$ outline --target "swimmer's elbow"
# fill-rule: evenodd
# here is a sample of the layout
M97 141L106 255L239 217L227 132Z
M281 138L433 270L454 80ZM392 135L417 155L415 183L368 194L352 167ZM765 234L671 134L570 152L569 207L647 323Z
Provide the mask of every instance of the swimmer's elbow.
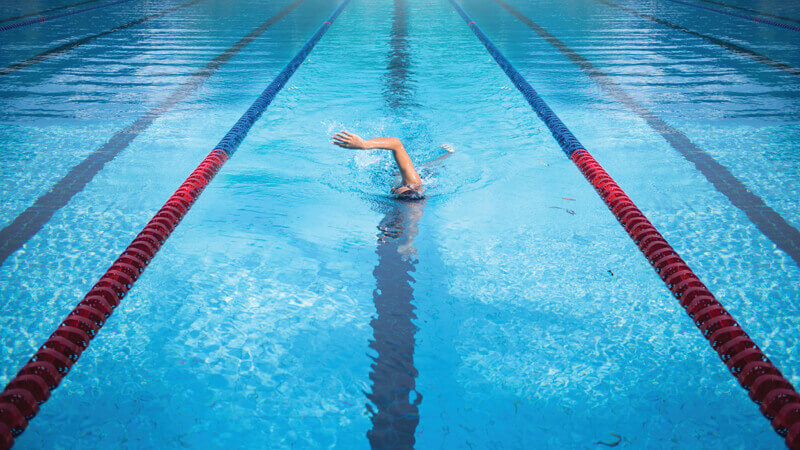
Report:
M389 137L389 143L391 147L390 149L393 150L397 151L404 150L404 147L402 143L399 138L395 137L391 137L390 139Z

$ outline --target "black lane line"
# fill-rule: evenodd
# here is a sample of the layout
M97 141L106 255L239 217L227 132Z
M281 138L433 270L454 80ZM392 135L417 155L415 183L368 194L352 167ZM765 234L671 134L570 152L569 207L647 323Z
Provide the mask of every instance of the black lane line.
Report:
M38 198L35 203L15 218L13 222L0 231L0 265L14 252L20 248L48 222L55 212L67 204L73 196L82 190L104 166L129 145L138 135L149 127L155 120L198 89L215 71L268 29L306 0L295 0L287 6L209 62L205 66L194 73L164 100L127 127L114 135L104 144L71 170L46 193Z
M800 20L795 19L772 14L752 9L732 5L722 2L711 0L698 0L705 3L707 3L722 6L729 8L757 14L762 16L769 17L781 20L800 24Z
M418 329L413 321L416 317L414 304L413 275L417 261L413 244L417 222L422 215L425 200L406 202L397 200L392 204L379 226L377 252L379 261L373 272L376 282L373 299L377 314L370 323L374 335L368 346L377 352L369 376L372 383L372 391L366 395L373 405L367 404L367 409L371 414L372 428L366 433L372 449L413 448L415 441L415 431L420 419L418 406L423 396L417 392L415 381L419 374L414 365L415 334Z
M77 47L93 40L119 31L124 30L151 20L161 17L165 15L201 2L206 0L192 0L192 1L167 9L158 13L152 14L106 31L75 40L42 52L23 61L15 63L0 69L0 76L9 74L67 52Z
M682 0L665 0L667 1L684 6L700 9L711 12L749 21L754 23L772 26L792 31L800 32L800 27L782 22L761 17L742 14L712 7L706 6L691 2L687 2Z
M95 2L100 0L87 0L85 1L79 2L62 6L40 11L19 16L4 19L0 19L0 23L15 21L21 19L45 14L56 11Z
M131 1L132 0L116 0L111 2L80 9L60 13L48 16L40 17L36 19L31 19L6 25L0 25L0 32L9 31L33 25L38 25L44 22L53 20L103 8L117 5Z
M398 113L404 113L408 108L416 106L413 96L414 84L410 67L410 55L408 47L407 24L406 12L407 6L405 0L396 0L394 4L394 11L392 28L390 38L390 51L388 55L386 83L383 91L384 99L388 107Z
M424 212L425 200L415 201L392 200L384 207L388 209L378 227L377 244L378 263L373 272L376 282L373 299L377 314L370 323L374 335L368 346L377 352L369 377L372 382L372 392L365 394L372 404L366 404L371 416L372 428L366 433L372 449L410 449L415 445L415 432L419 422L419 405L423 398L416 390L417 370L414 365L415 335L418 329L415 324L413 278L417 261L413 241L417 234L417 224ZM395 114L404 115L408 107L414 103L411 99L413 88L410 76L410 57L407 44L406 0L395 0L384 98L387 105Z
M621 10L629 13L646 20L698 37L739 55L744 56L753 60L793 75L800 76L800 69L794 67L790 65L772 59L762 54L721 39L699 33L668 21L616 4L606 0L594 0L601 3Z
M717 190L728 198L731 203L745 213L753 224L778 247L789 255L800 266L800 232L769 206L759 197L753 193L724 166L715 160L679 130L671 126L653 112L633 98L600 69L529 18L502 0L493 0L534 31L580 68L607 93L641 118L687 160L693 163L696 167Z

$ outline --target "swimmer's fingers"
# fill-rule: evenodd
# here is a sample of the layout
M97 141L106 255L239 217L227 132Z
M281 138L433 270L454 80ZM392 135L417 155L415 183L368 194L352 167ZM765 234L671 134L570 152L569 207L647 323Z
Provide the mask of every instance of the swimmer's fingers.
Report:
M347 141L341 140L337 140L335 139L332 143L335 145L345 148L356 148L356 146L352 143Z
M345 134L346 132L335 133L332 137L333 143L342 147L349 148L360 148L359 142L360 140L358 137L349 133Z
M332 143L335 145L342 147L348 148L350 145L349 143L344 141L338 140L334 140Z
M348 141L355 143L362 141L362 138L356 134L348 132L348 131L343 130L338 134L340 134L345 137Z
M352 148L349 143L338 141L333 141L332 143L337 146L345 148Z
M337 133L332 136L332 138L336 141L347 143L348 142L352 142L352 138L341 133Z

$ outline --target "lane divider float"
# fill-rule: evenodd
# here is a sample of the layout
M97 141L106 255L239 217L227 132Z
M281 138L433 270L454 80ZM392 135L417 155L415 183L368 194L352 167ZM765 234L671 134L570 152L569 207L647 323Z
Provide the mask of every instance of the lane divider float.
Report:
M0 229L0 265L1 265L44 227L56 212L68 204L75 195L84 189L107 164L128 147L131 142L144 132L159 118L196 91L221 67L280 20L281 20L306 0L293 0L276 14L255 28L224 51L210 60L201 68L194 72L164 99L126 127L113 134L108 140L73 167L45 193L37 198L31 205L18 215L7 225Z
M44 16L27 20L0 26L0 31L6 31L44 22L67 16L73 15L109 6L117 5L131 1L132 0L118 0L112 2L76 10L55 14L48 16Z
M15 437L21 434L46 400L63 379L124 297L130 290L158 251L226 161L232 156L252 126L260 117L281 89L306 58L350 0L343 0L326 22L321 25L310 39L261 94L228 132L213 151L208 155L180 186L75 308L67 316L29 361L6 386L0 396L0 449L8 449L13 445Z
M564 152L575 164L597 192L679 302L743 388L747 390L751 399L759 405L761 413L769 420L778 434L784 437L786 445L793 450L800 449L800 395L720 303L627 195L589 153L560 119L455 0L449 1L528 102L556 139Z
M555 48L583 71L605 92L646 122L651 129L663 137L668 144L688 161L722 194L736 207L746 214L749 220L770 240L800 266L800 231L791 224L760 197L753 192L724 166L696 144L683 132L670 125L655 113L630 95L606 73L533 20L503 0L494 0L497 4L519 20ZM0 260L2 260L2 244L0 244Z

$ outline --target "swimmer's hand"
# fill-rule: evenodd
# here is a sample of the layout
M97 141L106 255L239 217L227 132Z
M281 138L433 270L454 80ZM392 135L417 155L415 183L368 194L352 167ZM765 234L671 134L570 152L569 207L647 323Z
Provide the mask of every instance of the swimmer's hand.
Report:
M357 149L367 149L369 148L366 143L366 141L357 135L346 131L341 131L332 135L333 144L344 148Z

